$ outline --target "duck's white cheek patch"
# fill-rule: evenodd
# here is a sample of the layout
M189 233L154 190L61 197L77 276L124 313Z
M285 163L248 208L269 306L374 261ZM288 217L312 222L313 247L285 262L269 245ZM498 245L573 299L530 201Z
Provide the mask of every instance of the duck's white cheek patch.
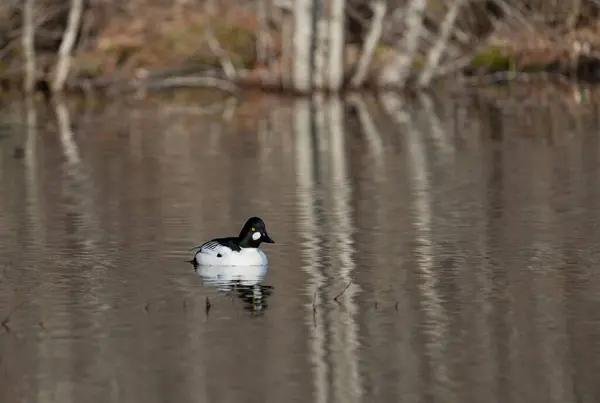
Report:
M255 232L254 234L253 232L252 239L256 241L261 238L261 234L259 232Z

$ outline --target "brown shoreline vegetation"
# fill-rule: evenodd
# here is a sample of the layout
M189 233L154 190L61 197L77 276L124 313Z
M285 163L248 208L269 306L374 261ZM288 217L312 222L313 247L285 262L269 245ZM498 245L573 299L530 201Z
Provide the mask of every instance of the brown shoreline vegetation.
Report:
M89 91L94 89L127 90L147 90L178 87L208 87L230 92L245 88L292 93L307 92L302 89L333 91L425 87L437 78L454 74L478 82L518 80L521 75L547 73L562 79L595 80L599 70L600 28L600 5L593 0L570 0L563 3L538 0L395 0L381 1L345 0L309 0L306 4L322 4L322 14L309 13L314 19L301 32L315 32L306 66L315 66L307 88L297 86L298 54L298 9L292 0L180 0L176 1L144 0L120 1L46 0L9 0L0 5L0 85L4 90L30 87L48 93L53 86L62 87L56 75L64 75L65 90ZM328 80L334 46L335 11L341 5L343 31L339 85L330 85ZM403 63L409 67L401 78L381 79L397 73ZM80 18L73 10L79 2ZM419 20L419 2L424 9ZM319 47L329 39L324 51ZM324 77L318 77L319 65ZM27 79L27 69L33 78Z

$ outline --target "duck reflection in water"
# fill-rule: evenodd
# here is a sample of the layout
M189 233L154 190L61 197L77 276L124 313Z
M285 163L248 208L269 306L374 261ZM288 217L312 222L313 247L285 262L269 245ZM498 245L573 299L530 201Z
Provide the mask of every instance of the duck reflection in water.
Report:
M268 306L267 301L273 291L273 287L261 284L266 274L268 267L267 265L246 266L207 266L197 265L194 269L197 274L202 280L203 284L215 287L221 294L235 296L241 300L244 305L244 309L255 313L264 312Z

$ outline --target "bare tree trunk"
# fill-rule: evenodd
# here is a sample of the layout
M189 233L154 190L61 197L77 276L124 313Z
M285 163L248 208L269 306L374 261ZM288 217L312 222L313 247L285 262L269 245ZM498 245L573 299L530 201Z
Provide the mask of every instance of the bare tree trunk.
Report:
M410 73L412 63L417 52L423 29L423 16L425 8L427 4L427 0L412 0L405 16L407 24L407 32L405 40L405 54L400 67L398 85L404 85Z
M343 83L344 67L344 53L345 39L344 34L345 0L331 0L331 5L329 28L329 65L328 86L331 91L339 91Z
M293 52L294 30L293 23L290 18L291 16L286 14L283 18L282 23L281 34L282 42L281 47L280 74L281 84L283 88L289 88L293 86L291 74L294 68L293 61Z
M443 54L446 50L449 39L456 20L458 16L460 9L466 0L455 0L447 14L441 26L439 36L433 48L429 51L423 71L419 79L419 86L423 87L429 85L435 70L439 65L439 63Z
M83 8L83 0L71 0L71 5L66 28L64 32L58 54L59 58L56 67L55 75L52 87L54 92L61 92L64 88L64 84L68 76L71 65L72 52L80 25Z
M374 53L382 34L384 20L386 12L386 1L382 0L378 0L372 5L373 15L371 22L371 27L364 43L364 47L357 64L357 68L355 73L351 80L351 86L355 88L363 84L365 79Z
M293 7L294 19L294 31L293 80L294 90L305 93L311 91L311 42L314 33L312 29L312 10L313 0L296 0Z
M268 61L269 53L267 25L267 15L268 11L267 2L269 0L258 0L257 5L257 10L259 26L259 30L257 36L256 46L257 58L258 62L266 66Z
M382 73L381 85L392 85L398 87L405 85L410 73L419 44L423 29L423 14L428 1L425 0L412 0L409 4L405 14L406 26L406 31L404 43L404 49L396 55L395 61Z
M327 65L326 60L327 56L329 41L328 23L324 8L324 0L314 0L313 11L313 16L315 41L313 51L314 62L313 71L313 86L318 90L325 88Z
M33 14L34 0L25 0L23 7L23 23L22 44L25 61L25 68L24 91L27 93L32 93L34 89L35 81L36 64L35 45L34 41L35 31L33 19Z

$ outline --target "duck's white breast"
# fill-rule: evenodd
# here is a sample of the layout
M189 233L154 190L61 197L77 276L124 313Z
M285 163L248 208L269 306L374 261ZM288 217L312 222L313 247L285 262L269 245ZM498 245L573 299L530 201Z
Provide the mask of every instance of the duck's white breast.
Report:
M258 248L243 248L239 251L234 251L226 247L222 246L220 247L202 248L196 253L195 258L198 265L207 266L259 266L268 264L268 260L265 254Z

